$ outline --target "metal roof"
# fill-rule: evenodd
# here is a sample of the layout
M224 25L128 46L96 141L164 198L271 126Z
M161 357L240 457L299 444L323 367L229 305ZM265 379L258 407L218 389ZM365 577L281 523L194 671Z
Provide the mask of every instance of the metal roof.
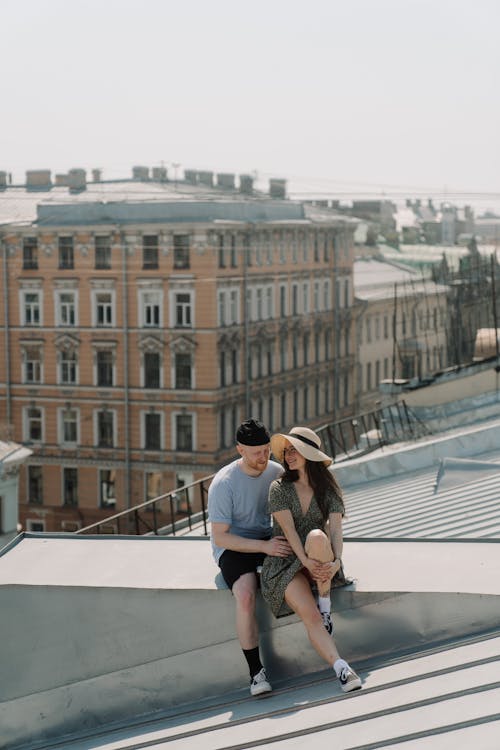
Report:
M500 539L500 451L475 457L474 461L444 459L435 466L417 471L407 471L403 476L380 479L346 489L344 494L347 508L344 532L348 538L420 538L431 539L457 538L464 539L477 538Z

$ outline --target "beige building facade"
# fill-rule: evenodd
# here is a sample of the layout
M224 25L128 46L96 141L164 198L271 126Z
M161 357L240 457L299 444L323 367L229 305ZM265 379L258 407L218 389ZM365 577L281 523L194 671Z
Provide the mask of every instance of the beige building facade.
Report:
M357 406L359 411L365 411L375 408L381 399L379 387L382 380L410 380L416 378L421 380L448 366L447 327L448 314L447 305L447 287L423 278L412 269L371 258L365 258L354 261L354 291L356 299L356 329L357 349L356 382Z
M234 432L241 419L258 415L275 431L300 423L319 426L352 413L355 335L352 319L353 224L329 211L266 195L191 185L143 184L136 181L88 186L76 192L64 187L53 188L48 195L7 187L0 198L32 200L34 215L0 225L2 260L0 282L4 302L0 310L0 422L11 426L12 437L34 451L20 480L20 518L23 528L50 531L73 530L209 475L234 455ZM130 182L134 198L126 197Z

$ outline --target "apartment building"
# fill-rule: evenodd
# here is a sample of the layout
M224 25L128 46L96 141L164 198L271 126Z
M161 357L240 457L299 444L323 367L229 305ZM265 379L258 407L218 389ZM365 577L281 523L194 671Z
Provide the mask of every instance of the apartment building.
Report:
M356 300L357 359L356 370L356 405L359 411L370 410L380 401L380 383L384 380L410 380L415 377L421 380L448 366L449 353L447 324L448 320L448 286L425 279L413 269L372 258L365 258L354 261L354 292Z
M73 530L208 475L234 455L234 435L237 424L247 416L259 416L275 431L299 423L317 426L352 413L354 350L352 263L354 222L330 210L287 200L283 181L272 181L268 195L255 191L249 176L219 175L188 171L183 181L169 182L163 169L150 176L147 168L135 168L133 179L103 183L98 172L90 184L81 169L50 182L50 172L29 172L26 185L15 186L0 177L1 306L0 423L11 425L11 436L34 451L20 478L20 520L24 528L49 531Z

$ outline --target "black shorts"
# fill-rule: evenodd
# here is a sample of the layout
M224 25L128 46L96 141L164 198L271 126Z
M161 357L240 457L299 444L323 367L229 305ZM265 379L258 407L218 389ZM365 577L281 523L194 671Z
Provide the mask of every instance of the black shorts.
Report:
M234 583L244 574L252 572L256 573L258 567L262 565L266 555L263 553L245 553L225 549L218 562L220 568L224 579L230 590L232 590Z

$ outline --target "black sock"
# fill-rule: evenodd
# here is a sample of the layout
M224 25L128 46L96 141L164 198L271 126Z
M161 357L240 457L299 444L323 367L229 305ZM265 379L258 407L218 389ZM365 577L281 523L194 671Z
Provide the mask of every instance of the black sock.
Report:
M260 658L259 651L259 647L256 647L252 649L243 649L243 652L248 664L250 673L250 677L253 678L262 668L262 664Z

